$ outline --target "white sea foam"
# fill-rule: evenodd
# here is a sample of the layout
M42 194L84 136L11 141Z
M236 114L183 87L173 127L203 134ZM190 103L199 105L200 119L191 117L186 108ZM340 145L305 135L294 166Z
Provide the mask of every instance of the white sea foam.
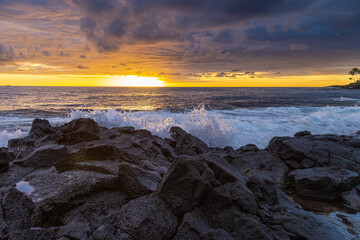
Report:
M359 98L355 98L343 97L339 97L341 98L337 98L334 100L342 102L345 101L353 101L360 102L360 99Z
M27 131L23 131L19 129L18 129L14 131L8 130L4 130L0 131L0 147L4 147L7 146L9 140L15 138L24 137L27 133Z
M198 137L210 145L222 147L229 145L236 148L251 143L263 148L267 146L272 137L277 136L290 136L299 131L308 130L315 134L324 134L328 133L341 134L353 134L360 130L360 107L278 107L251 109L244 108L232 110L220 110L208 111L201 107L188 112L174 113L166 110L156 111L122 112L114 109L89 111L73 110L68 118L49 119L52 124L61 124L77 118L89 117L95 120L102 126L109 127L133 126L137 129L146 129L159 136L164 137L169 137L169 130L171 126L179 126L188 132ZM1 146L6 146L6 142L13 133L16 136L15 132L8 131L8 135L4 137L0 135L0 142Z
M123 126L132 126L138 129L148 129L153 133L162 137L169 137L169 130L171 126L179 126L188 132L198 137L210 145L223 147L229 145L236 148L251 143L255 144L262 148L267 146L272 137L277 136L290 136L299 131L308 130L315 134L335 133L336 134L353 134L360 130L360 107L281 107L277 108L270 108L223 110L208 111L203 108L199 108L187 113L171 113L167 111L133 112L120 112L113 109L106 111L95 111L91 112L73 111L70 115L71 119L82 117L89 117L97 121L100 125L108 127Z

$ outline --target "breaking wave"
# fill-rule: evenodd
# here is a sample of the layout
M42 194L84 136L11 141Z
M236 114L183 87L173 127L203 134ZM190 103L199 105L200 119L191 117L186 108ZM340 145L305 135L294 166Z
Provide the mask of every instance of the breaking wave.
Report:
M169 129L173 126L178 126L202 140L211 146L231 146L235 148L251 143L255 144L259 147L263 148L267 146L272 137L277 136L290 136L299 131L308 130L315 134L346 134L351 135L360 130L360 107L356 106L350 107L275 107L251 109L245 108L241 108L233 110L207 110L202 106L189 111L173 112L168 110L152 111L120 111L115 109L99 110L92 111L81 109L72 110L67 118L54 118L49 120L52 124L57 125L70 121L74 119L88 117L94 119L99 125L110 128L113 127L132 126L138 129L146 129L161 137L169 137ZM0 146L6 146L8 139L15 137L23 136L30 128L31 122L29 121L28 125L16 130L16 129L11 130L7 129L0 133Z

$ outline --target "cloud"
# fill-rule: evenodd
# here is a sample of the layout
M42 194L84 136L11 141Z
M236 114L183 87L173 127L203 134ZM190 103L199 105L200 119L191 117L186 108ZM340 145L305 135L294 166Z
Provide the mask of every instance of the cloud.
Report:
M11 46L7 46L7 47L3 45L0 42L0 61L9 61L13 60L16 56L15 55L14 48Z
M51 56L51 55L50 51L44 50L43 49L42 54L45 56Z
M312 1L306 0L275 0L271 1L263 0L255 0L251 1L243 0L201 0L197 1L181 0L177 1L171 0L108 0L104 1L96 0L72 0L73 4L81 9L85 16L80 21L81 30L90 41L93 42L99 51L114 51L119 49L123 44L130 43L154 43L166 41L181 42L189 41L187 35L191 32L205 32L204 29L214 29L212 41L218 44L230 44L235 42L235 36L231 28L242 22L259 17L265 17L269 15L286 14L303 9L309 6ZM216 27L221 27L217 32Z
M310 47L309 46L301 43L295 43L291 45L290 48L292 50L306 50Z
M31 0L0 0L0 27L3 31L0 37L0 61L10 65L20 61L39 61L50 66L65 65L69 71L76 71L76 66L84 67L78 63L81 57L81 63L92 68L86 72L103 70L110 74L120 70L112 67L118 63L126 62L126 73L147 72L167 72L182 73L184 77L195 77L185 74L211 71L221 73L236 70L240 67L256 72L280 72L284 75L290 72L301 73L317 68L341 72L346 67L357 61L360 51L358 26L360 26L360 1L356 0L339 1L334 0L193 0ZM232 73L246 73L241 71Z
M76 65L76 68L81 69L88 69L90 68L82 65L78 65L77 67Z

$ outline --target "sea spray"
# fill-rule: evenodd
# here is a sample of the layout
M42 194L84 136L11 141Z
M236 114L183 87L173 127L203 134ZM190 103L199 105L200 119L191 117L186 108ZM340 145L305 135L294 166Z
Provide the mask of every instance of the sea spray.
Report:
M241 108L230 110L207 110L203 105L192 110L172 111L168 110L150 111L125 111L117 109L98 110L80 109L71 110L68 117L60 118L47 118L52 125L59 125L78 118L92 118L101 126L110 128L115 127L132 126L138 129L146 129L161 137L170 137L169 130L172 126L178 126L202 140L211 146L223 147L228 145L236 148L251 143L255 144L261 148L266 147L271 139L275 136L290 136L299 131L308 130L315 134L343 134L350 135L355 133L360 130L360 106L344 107L335 106L317 107L280 107L258 108ZM7 141L12 138L22 137L28 133L33 119L27 118L15 118L10 121L0 121L0 146L7 146ZM17 128L15 126L17 122L23 124ZM11 125L10 129L5 127Z

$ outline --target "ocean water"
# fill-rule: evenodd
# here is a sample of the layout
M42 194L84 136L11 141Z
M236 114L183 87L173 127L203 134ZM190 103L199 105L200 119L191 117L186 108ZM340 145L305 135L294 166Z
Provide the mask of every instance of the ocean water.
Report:
M308 130L315 134L324 134L329 133L355 135L360 129L360 90L330 90L322 88L159 88L71 87L22 87L0 86L0 146L6 146L9 139L24 136L28 133L34 118L46 118L54 125L59 125L80 117L89 117L106 127L132 126L138 129L148 129L154 134L163 137L169 137L169 130L171 126L179 126L212 146L231 146L235 148L251 143L263 148L267 146L273 136L290 136L299 131Z

